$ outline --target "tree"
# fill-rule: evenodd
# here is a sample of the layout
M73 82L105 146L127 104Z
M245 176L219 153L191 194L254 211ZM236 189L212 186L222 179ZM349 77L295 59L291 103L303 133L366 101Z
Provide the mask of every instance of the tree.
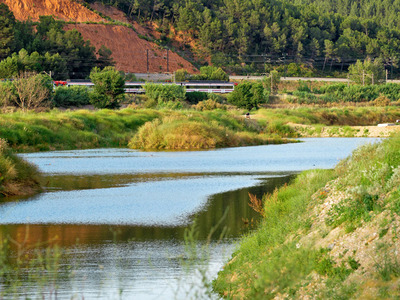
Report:
M17 96L14 103L24 111L41 107L50 107L53 90L53 82L51 78L47 75L43 74L36 74L22 73L17 79L13 81L13 85Z
M109 66L113 66L115 63L112 58L111 55L112 55L112 51L108 48L103 45L102 45L98 51L97 54L98 54L97 65L98 67L103 68Z
M269 95L268 91L266 91L261 83L256 83L244 82L235 87L234 91L228 95L228 102L240 108L244 108L250 110L253 108L258 108L259 104L266 103Z
M12 82L11 81L7 81L5 82L0 82L0 106L2 106L13 105L15 102L17 98L17 95L14 87Z
M349 73L350 79L359 84L367 85L370 84L375 84L384 81L385 77L385 72L383 64L380 59L376 59L372 61L368 58L363 62L357 59L357 62L349 67Z
M98 108L117 108L124 99L125 95L125 82L123 77L114 67L106 67L102 70L96 67L92 70L90 74L90 78L94 85L93 91L90 94L91 103Z
M0 60L8 56L11 51L11 46L14 40L14 26L16 22L13 13L9 9L7 5L1 3L0 6Z
M183 82L187 80L190 75L186 69L179 69L174 72L175 81L178 82Z

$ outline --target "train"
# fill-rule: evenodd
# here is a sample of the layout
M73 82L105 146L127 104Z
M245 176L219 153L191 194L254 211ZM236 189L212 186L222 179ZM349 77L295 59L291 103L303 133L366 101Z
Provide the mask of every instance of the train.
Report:
M225 94L233 92L235 87L238 84L234 82L204 81L195 81L197 82L192 81L190 82L160 82L157 84L170 85L178 85L182 86L186 88L186 92L197 92L216 93ZM125 82L125 92L128 93L140 94L145 92L144 86L147 82ZM90 81L54 81L54 86L84 86L91 87L95 85Z

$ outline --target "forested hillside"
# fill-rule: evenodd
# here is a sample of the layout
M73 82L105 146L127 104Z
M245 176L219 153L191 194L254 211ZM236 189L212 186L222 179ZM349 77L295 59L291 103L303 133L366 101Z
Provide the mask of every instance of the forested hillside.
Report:
M368 57L381 59L390 71L396 71L400 46L400 21L398 17L400 2L392 0L381 1L373 0L358 1L350 0L299 0L295 1L281 0L218 0L214 1L204 0L100 0L105 4L117 6L133 19L157 24L157 29L161 34L161 40L168 43L172 28L180 32L188 44L193 39L197 41L197 53L210 57L214 64L226 66L238 66L244 63L260 69L269 64L282 64L290 62L306 63L325 71L335 69L341 70L358 59ZM94 0L85 0L90 3Z

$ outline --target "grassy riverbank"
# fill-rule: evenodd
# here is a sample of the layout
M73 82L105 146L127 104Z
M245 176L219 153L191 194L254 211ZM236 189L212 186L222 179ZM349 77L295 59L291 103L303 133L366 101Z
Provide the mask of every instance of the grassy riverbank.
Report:
M0 114L0 137L6 140L12 149L21 152L106 147L131 147L141 149L199 149L264 144L286 142L281 138L318 135L324 125L333 135L342 130L346 136L357 136L363 130L344 130L349 125L374 125L385 122L393 122L400 117L400 109L396 107L326 108L307 108L297 107L290 109L262 109L252 112L251 119L244 119L244 110L215 110L211 111L138 109L104 110L53 111L37 113L33 112ZM297 126L299 124L309 127Z
M38 179L39 174L36 168L14 154L3 139L0 139L0 197L19 196L25 196L34 194L41 190Z
M360 299L400 297L400 260L397 251L400 246L400 135L378 144L365 146L355 151L352 156L338 164L335 170L314 170L305 172L298 176L292 184L263 197L263 214L264 218L257 231L243 238L240 246L214 283L214 289L227 298L253 299L288 298L330 298L341 299L356 298Z
M0 137L6 140L13 149L20 152L54 150L108 147L127 147L129 142L132 148L149 149L197 149L275 143L283 143L280 132L270 132L264 135L265 127L260 125L254 120L246 120L243 116L222 110L201 112L190 110L160 110L142 109L138 110L128 109L120 110L101 110L91 111L87 110L69 111L64 112L56 110L39 113L23 113L19 112L0 115Z

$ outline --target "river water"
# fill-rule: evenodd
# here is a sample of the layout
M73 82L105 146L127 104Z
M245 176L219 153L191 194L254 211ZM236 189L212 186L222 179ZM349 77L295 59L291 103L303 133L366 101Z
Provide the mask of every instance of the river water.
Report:
M108 149L61 151L21 154L23 158L37 165L43 174L44 193L30 198L0 202L0 238L11 237L19 245L40 247L56 243L62 250L56 285L39 285L28 280L13 293L17 297L39 297L63 299L199 299L218 298L207 291L201 276L213 278L229 258L239 237L255 227L260 217L247 205L249 192L260 196L289 181L299 171L315 168L333 168L340 159L349 155L357 146L377 140L365 138L333 138L315 139L309 138L301 143L220 149L216 150L183 152L146 152L124 149ZM197 260L192 258L190 248L184 247L193 237ZM206 259L202 259L203 249L207 249Z

